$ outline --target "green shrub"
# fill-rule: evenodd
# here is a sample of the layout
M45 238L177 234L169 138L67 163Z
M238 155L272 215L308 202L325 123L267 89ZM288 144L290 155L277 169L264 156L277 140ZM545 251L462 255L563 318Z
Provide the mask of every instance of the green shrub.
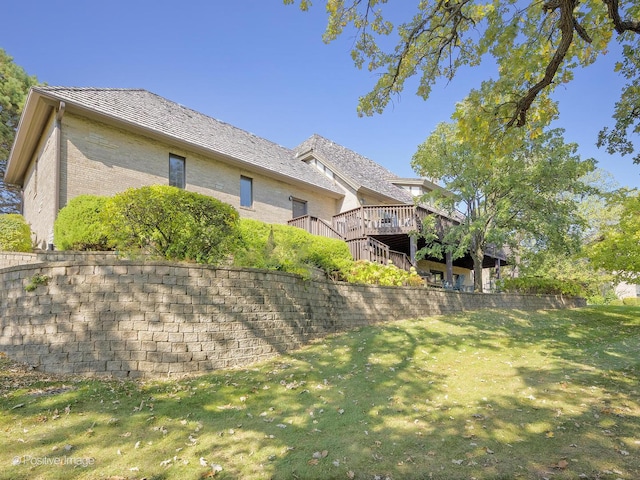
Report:
M634 297L628 297L622 299L623 305L628 306L640 306L640 298Z
M525 277L509 278L502 279L500 283L502 291L529 294L543 294L560 295L579 296L583 295L584 289L582 285L570 280L562 280L553 278L526 276Z
M214 198L201 194L169 186L157 185L127 190L111 198L107 204L106 217L118 250L131 254L142 253L158 256L165 259L194 261L199 263L218 264L228 257L237 247L239 241L238 212L231 206Z
M0 217L0 251L23 252L32 252L31 230L29 226L22 215L16 214L2 214Z
M109 198L105 196L81 195L70 200L66 206L61 209L54 224L54 243L59 250L104 251L113 250L114 242L109 233L109 229L103 216Z
M424 285L424 280L418 275L412 266L410 273L391 264L385 265L364 260L356 261L346 276L347 281L354 283L376 284L386 286L419 286Z
M238 266L278 270L302 275L306 277L310 276L310 269L314 267L322 269L326 273L337 278L341 278L353 262L347 244L341 240L321 237L313 235L299 228L285 225L269 224L254 219L241 219L240 224L242 235L242 247L234 254L234 264Z
M611 305L617 298L617 297L613 289L607 289L603 295L603 293L599 293L592 295L586 295L586 299L588 304L593 305Z
M330 276L337 279L343 279L345 274L350 270L353 265L354 261L347 244L343 240L311 235L311 244L308 253L307 261L323 270Z

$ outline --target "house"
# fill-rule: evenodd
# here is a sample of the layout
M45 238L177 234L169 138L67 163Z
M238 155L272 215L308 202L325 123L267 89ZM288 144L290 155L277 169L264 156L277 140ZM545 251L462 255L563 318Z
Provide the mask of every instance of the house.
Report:
M628 298L640 298L640 284L632 284L625 282L621 282L615 286L615 293L617 297L621 299Z
M137 89L33 87L28 95L6 170L5 182L22 186L23 214L32 227L37 245L41 248L52 247L53 226L57 213L70 199L82 194L113 195L128 188L154 184L169 184L215 197L234 206L242 216L272 223L293 224L317 234L333 236L347 241L355 258L388 261L407 267L415 262L415 252L421 245L408 233L418 230L426 215L436 215L444 221L460 221L425 205L415 203L416 196L440 187L425 179L403 179L367 158L315 134L292 150L146 91ZM472 284L470 256L445 263L437 259L423 260L416 265L420 271L468 285ZM486 267L504 264L504 258L485 257Z

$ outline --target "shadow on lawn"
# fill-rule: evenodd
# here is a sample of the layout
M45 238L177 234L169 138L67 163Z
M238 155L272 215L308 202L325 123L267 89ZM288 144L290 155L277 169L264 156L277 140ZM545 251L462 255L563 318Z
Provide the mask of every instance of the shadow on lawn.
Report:
M217 373L171 382L138 384L121 382L82 381L65 394L36 397L18 395L11 402L25 402L25 406L14 410L8 400L1 400L6 413L15 418L16 428L3 434L11 456L16 454L15 442L22 429L38 430L38 435L23 446L20 454L42 455L70 441L78 455L95 455L95 469L65 469L58 477L41 468L11 467L0 472L0 478L107 478L116 475L126 478L198 478L204 474L197 461L202 457L225 468L215 478L348 478L352 471L356 478L490 478L636 478L640 476L638 381L640 326L625 309L584 309L549 313L488 311L362 329L335 336L256 368ZM149 455L173 460L165 466L153 465L134 473L128 468ZM70 404L69 422L58 429L53 419L38 425L38 415L63 414Z

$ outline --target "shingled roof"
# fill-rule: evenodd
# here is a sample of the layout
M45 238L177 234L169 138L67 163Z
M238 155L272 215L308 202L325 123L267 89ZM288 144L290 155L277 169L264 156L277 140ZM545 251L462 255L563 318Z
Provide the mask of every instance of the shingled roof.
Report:
M391 183L391 180L400 180L400 177L373 161L349 149L319 135L315 134L295 148L297 155L301 156L310 152L321 160L328 163L328 167L351 184L357 190L363 187L367 189L378 193L402 203L412 204L414 200L412 195L405 190Z
M218 153L270 172L312 185L339 195L344 193L341 188L314 168L296 159L293 151L270 141L166 99L158 95L142 89L136 89L48 87L33 87L33 92L55 100L64 101L69 107L73 105L130 125L187 143L212 152Z

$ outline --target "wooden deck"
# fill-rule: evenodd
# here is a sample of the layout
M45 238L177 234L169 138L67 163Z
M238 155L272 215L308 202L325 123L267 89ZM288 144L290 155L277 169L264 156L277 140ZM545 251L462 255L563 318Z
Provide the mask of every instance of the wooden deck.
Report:
M409 257L404 253L392 250L390 246L373 237L393 237L404 236L420 230L424 218L431 213L424 208L411 205L378 205L374 206L363 206L334 216L331 224L321 219L307 215L290 220L287 224L301 228L313 234L333 238L341 239L347 242L353 257L357 260L367 260L384 264L392 263L402 269L409 270L411 266L415 266Z
M409 205L388 205L383 206L364 206L333 216L332 223L334 230L340 233L346 241L371 236L407 234L420 230L422 220L430 213L425 208Z
M313 234L346 241L354 260L367 260L383 264L391 262L398 267L407 270L415 266L411 259L417 247L410 233L421 231L424 220L427 216L435 215L443 222L461 222L465 217L457 211L452 216L436 209L429 209L419 206L401 204L403 205L379 205L363 206L335 215L330 222L307 215L290 220L287 224L301 228ZM497 261L506 265L506 254L499 248L489 247L483 263L484 267L494 267ZM471 257L467 254L465 257L455 260L452 265L473 269Z

